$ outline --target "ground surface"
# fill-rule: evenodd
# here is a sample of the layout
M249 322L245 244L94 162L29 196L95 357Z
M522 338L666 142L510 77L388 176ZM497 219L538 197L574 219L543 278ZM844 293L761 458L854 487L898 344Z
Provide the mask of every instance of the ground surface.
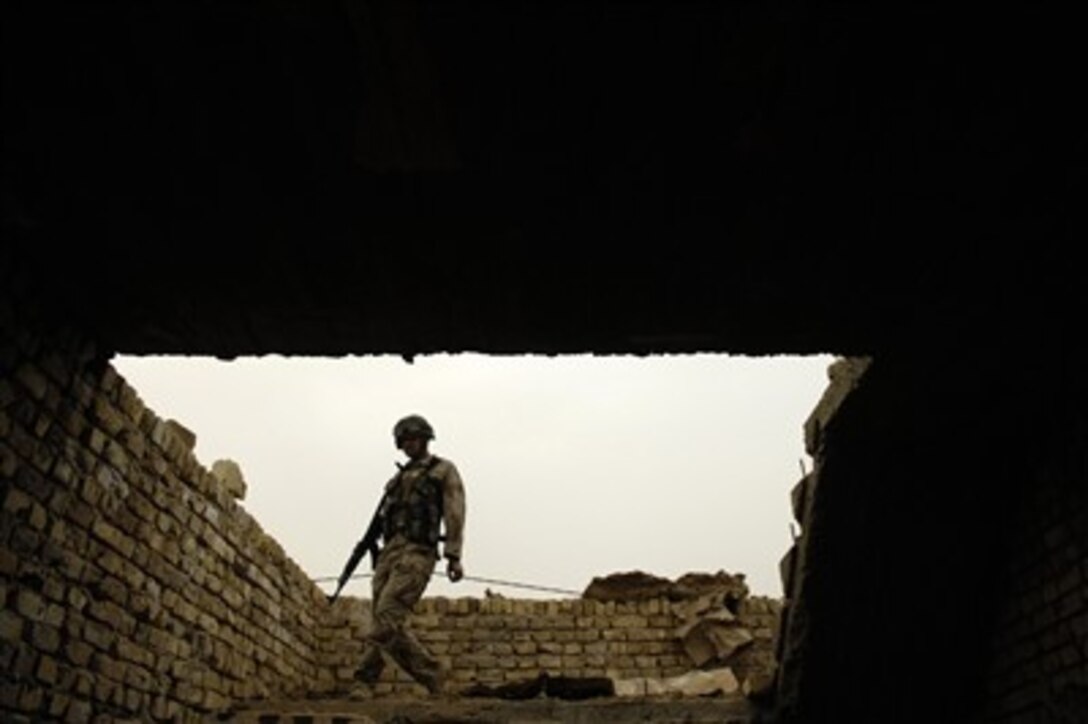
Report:
M476 698L387 698L368 701L352 701L343 699L264 702L240 709L225 721L243 724L418 724L437 722L475 724L544 724L573 722L581 724L615 724L627 722L748 724L760 721L757 710L743 696L702 698L603 698L580 701L565 701L552 698L541 698L516 701Z

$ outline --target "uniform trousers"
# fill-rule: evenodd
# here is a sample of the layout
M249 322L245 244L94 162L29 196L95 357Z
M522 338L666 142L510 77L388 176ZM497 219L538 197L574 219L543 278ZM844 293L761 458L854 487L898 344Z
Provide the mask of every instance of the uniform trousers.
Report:
M440 671L440 664L406 628L406 621L414 606L421 598L432 576L437 558L433 548L407 543L398 546L394 543L381 552L372 580L372 613L370 629L366 637L366 645L356 677L367 682L374 682L379 678L384 667L383 652L414 679L426 686L433 684Z

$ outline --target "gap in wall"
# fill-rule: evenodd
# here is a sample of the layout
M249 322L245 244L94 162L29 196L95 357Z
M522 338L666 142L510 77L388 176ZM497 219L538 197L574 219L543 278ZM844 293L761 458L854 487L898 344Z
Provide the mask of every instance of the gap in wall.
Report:
M804 451L803 424L825 389L832 355L753 357L701 354L649 356L507 356L458 354L417 356L410 364L399 356L303 357L263 356L225 361L210 357L116 356L111 363L158 416L176 421L196 434L195 457L207 468L221 458L239 463L248 487L242 504L311 578L335 578L369 520L384 484L403 458L392 443L392 424L406 414L424 414L437 431L431 451L456 463L465 481L468 513L465 540L466 580L454 585L436 575L427 596L480 597L490 590L510 598L554 598L579 594L595 576L635 570L672 579L689 572L744 573L753 595L782 596L777 564L791 544L789 491L812 462ZM369 596L366 578L349 582L344 595ZM366 559L356 573L369 572Z

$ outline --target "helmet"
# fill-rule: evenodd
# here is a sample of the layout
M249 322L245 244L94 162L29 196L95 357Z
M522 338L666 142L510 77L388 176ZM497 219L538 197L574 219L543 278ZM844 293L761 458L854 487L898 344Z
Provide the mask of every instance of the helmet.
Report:
M394 427L393 431L393 435L398 448L403 437L411 435L417 435L429 440L435 438L433 429L426 419L419 415L410 415L398 421Z

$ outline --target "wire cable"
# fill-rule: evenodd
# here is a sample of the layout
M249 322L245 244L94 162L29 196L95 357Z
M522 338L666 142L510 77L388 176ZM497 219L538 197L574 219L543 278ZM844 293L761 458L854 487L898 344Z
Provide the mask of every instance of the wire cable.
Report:
M508 587L547 592L558 593L581 597L581 592L572 590L526 583L465 575L462 580L484 583ZM335 582L339 580L339 576L328 576L313 579L315 583L330 582ZM373 577L373 573L360 573L349 576L349 580ZM444 576L444 572L434 571L431 576Z

